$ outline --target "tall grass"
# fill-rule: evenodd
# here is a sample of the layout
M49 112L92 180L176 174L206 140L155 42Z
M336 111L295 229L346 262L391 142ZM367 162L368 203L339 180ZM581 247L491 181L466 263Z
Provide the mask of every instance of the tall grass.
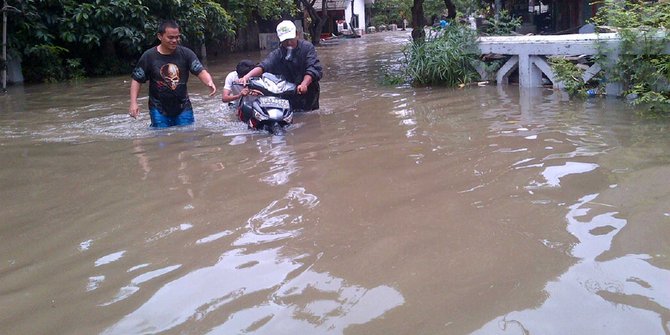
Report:
M479 60L479 51L477 45L477 32L459 24L452 24L442 29L432 30L424 40L413 42L406 46L404 52L405 56L404 77L409 78L412 85L419 86L436 85L455 86L468 83L478 79L479 75L475 69L475 65Z

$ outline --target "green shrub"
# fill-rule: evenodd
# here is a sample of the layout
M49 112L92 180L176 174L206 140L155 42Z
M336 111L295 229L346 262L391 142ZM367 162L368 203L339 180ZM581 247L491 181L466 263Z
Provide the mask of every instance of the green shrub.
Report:
M411 83L418 86L431 85L438 85L455 86L468 83L478 79L479 75L475 68L475 64L479 63L479 51L477 47L476 31L459 24L452 24L443 29L435 29L423 40L410 43L404 51L406 63L404 69L406 77L410 79Z
M597 25L616 27L622 40L619 56L614 64L607 63L607 55L613 51L603 48L598 57L610 80L620 82L624 85L625 90L624 94L629 97L632 104L646 106L648 112L655 113L670 114L670 86L668 80L670 76L670 56L661 54L670 41L667 30L670 26L670 3L666 2L645 3L634 1L620 1L606 0L600 3L602 6L592 21Z
M553 71L555 74L557 79L562 82L567 92L572 96L584 96L586 86L582 78L583 71L570 61L563 57L551 57L549 60Z
M388 23L388 18L386 15L382 14L378 14L374 16L371 21L371 24L376 27L380 25L384 25Z
M66 59L66 75L67 79L75 80L79 80L85 78L86 74L82 66L82 60L78 58L73 59Z
M512 35L514 31L520 27L522 23L522 17L513 17L509 12L505 10L501 10L497 18L493 18L489 26L485 29L484 34L485 35L501 36Z
M52 45L44 44L39 44L26 48L25 53L25 58L24 63L32 65L24 67L24 76L27 82L57 82L68 78L65 70L62 56L69 51L64 48Z

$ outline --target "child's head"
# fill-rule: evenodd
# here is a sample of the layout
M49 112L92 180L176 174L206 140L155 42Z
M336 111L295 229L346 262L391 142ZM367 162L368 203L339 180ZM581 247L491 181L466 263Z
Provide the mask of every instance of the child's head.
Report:
M251 71L256 65L253 61L246 59L239 62L236 67L236 71L238 75L239 78L241 78Z

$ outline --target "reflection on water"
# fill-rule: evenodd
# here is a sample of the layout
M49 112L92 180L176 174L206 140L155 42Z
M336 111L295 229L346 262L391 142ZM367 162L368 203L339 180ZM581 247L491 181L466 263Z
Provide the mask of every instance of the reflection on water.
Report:
M484 86L459 89L379 86L380 69L401 55L400 45L410 38L408 32L386 32L318 48L326 70L319 111L297 114L295 123L282 138L250 130L196 82L190 87L196 115L196 125L156 131L149 128L146 110L137 121L127 117L128 77L93 79L75 83L11 87L9 95L0 96L0 146L3 150L0 173L0 334L242 334L670 334L669 254L670 192L664 181L670 176L670 122L638 119L634 110L615 99L570 100L558 90ZM261 59L263 54L253 53L215 61L208 66L219 84L240 58Z
M619 207L599 200L600 193L583 195L575 204L567 206L566 229L577 238L569 253L580 260L544 287L547 297L540 306L518 311L511 311L490 321L473 334L664 334L670 332L670 285L670 271L653 265L655 258L665 259L668 255L628 254L613 258L598 259L609 251L618 234L627 226L628 220L622 217ZM526 158L514 164L519 168L540 168L544 181L532 181L525 187L529 190L537 190L543 187L562 187L560 179L579 174L588 174L600 168L599 164L571 160L602 155L615 148L597 127L588 123L577 123L560 131L569 137L565 139L546 138L546 150L554 150L556 145L561 146L568 143L575 148L566 152L553 152L540 157ZM621 190L621 185L608 185L606 192L611 194ZM539 135L533 134L525 139L537 140ZM545 245L553 248L557 245L546 240ZM529 107L525 106L522 90L522 112ZM528 131L526 127L506 132ZM639 193L623 197L638 197ZM544 128L548 125L543 124L534 127ZM546 136L546 130L539 134ZM535 202L543 205L548 202Z
M286 203L275 201L263 209L248 220L246 227L249 231L242 234L233 244L235 246L243 246L249 244L254 244L275 241L296 236L300 230L291 229L291 225L300 227L303 222L303 215L299 214L294 217L288 214L284 214L287 210L294 211L296 206L301 206L310 209L318 205L318 198L311 194L306 194L304 189L297 188L289 190L289 192L284 199L289 201Z
M611 205L597 203L598 193L582 197L577 204L569 206L570 210L566 216L568 231L578 238L578 242L572 247L572 254L581 260L555 280L548 283L545 287L547 298L540 307L519 311L512 311L493 320L474 333L481 334L657 334L667 333L670 328L670 271L652 265L655 256L640 254L629 254L613 259L597 260L598 256L609 250L618 232L626 226L626 220L618 218Z
M289 146L285 145L285 140L281 137L273 136L268 138L260 139L257 143L260 155L258 164L265 162L270 163L271 167L261 178L262 181L270 185L282 185L288 182L291 175L295 173L299 170L299 166L294 157L295 153Z
M231 244L234 248L223 253L213 265L195 270L162 286L150 299L137 309L103 332L109 334L155 333L178 327L184 323L214 318L226 321L210 330L215 334L260 333L311 333L318 331L341 335L349 325L365 323L404 303L402 296L397 290L384 285L369 289L348 283L327 273L315 271L312 267L322 255L297 254L292 255L284 253L281 247L272 247L275 241L298 237L302 214L293 217L292 212L300 213L311 210L319 204L318 198L302 189L291 189L281 201L274 201L249 219L247 226L234 233L225 232L200 239L197 243L210 243L224 237L235 238ZM175 265L144 273L132 279L106 306L127 298L140 289L139 285L153 278L177 269L182 265ZM265 296L267 301L259 305L248 305L244 302L248 296ZM103 277L99 276L94 279L97 285ZM247 249L248 245L254 245L254 249Z
M546 185L553 187L560 186L560 179L569 175L576 174L586 173L594 170L599 166L596 164L573 162L567 162L560 166L550 166L544 169L542 176L547 180Z

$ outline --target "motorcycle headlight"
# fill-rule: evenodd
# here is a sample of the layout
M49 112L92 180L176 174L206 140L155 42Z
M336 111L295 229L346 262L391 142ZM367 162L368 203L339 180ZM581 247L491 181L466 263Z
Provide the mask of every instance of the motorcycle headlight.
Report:
M274 109L269 109L267 110L269 118L273 119L274 120L278 120L282 119L283 113L283 111L279 109L276 109L272 108Z

